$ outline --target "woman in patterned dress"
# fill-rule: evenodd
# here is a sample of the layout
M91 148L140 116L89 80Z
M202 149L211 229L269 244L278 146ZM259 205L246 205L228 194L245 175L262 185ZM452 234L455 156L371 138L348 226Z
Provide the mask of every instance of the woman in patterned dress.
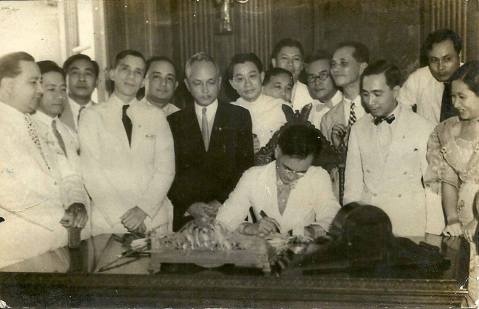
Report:
M462 235L470 242L471 252L469 279L468 287L471 297L475 302L478 298L477 269L479 260L474 242L478 220L478 216L474 209L475 200L478 201L479 183L479 62L473 61L465 64L451 77L452 83L452 101L460 116L450 118L442 122L436 127L429 140L428 147L429 176L426 180L431 183L439 181L442 194L442 202L446 217L446 226L442 233L447 236L457 236Z

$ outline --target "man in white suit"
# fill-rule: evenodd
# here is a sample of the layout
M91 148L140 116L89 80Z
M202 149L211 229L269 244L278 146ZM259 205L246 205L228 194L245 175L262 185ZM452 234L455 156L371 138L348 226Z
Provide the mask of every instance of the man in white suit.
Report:
M357 202L374 205L384 210L391 219L394 234L400 236L423 236L426 231L427 219L435 215L428 213L426 205L425 191L422 181L422 177L425 173L427 166L426 155L427 141L433 129L433 125L423 118L413 112L408 108L397 103L397 98L400 87L401 75L399 69L385 61L381 60L369 66L362 75L362 88L361 93L363 101L370 113L357 121L351 130L347 154L344 203Z
M92 60L89 56L82 54L75 54L70 57L64 62L63 67L67 79L68 95L68 99L62 112L60 119L75 132L77 132L78 126L78 121L84 109L96 104L92 99L92 95L97 85L99 71L99 67L96 61Z
M79 131L81 150L80 158L86 187L93 200L92 213L93 234L119 232L143 232L147 229L155 229L161 233L171 229L172 213L172 206L166 195L173 180L175 170L173 140L169 126L164 113L156 107L136 99L136 94L144 82L145 60L141 53L131 50L124 50L116 56L113 69L110 70L110 77L114 84L114 91L108 101L85 110L81 117Z
M65 229L60 223L66 209L78 202L71 186L71 178L61 167L61 161L66 159L49 148L39 136L38 130L30 115L37 108L38 98L42 92L40 81L41 77L40 71L32 56L23 52L17 52L0 57L0 132L0 163L0 213L5 221L0 223L0 268L44 253L50 250L66 245L67 233ZM53 271L57 268L50 269L42 265L41 271Z
M292 125L281 133L275 153L276 160L266 165L253 167L246 171L229 197L219 209L216 219L232 230L239 228L240 232L251 235L268 234L277 231L287 233L291 231L293 235L304 235L312 237L324 236L340 206L332 191L331 181L327 172L320 167L316 167L311 165L315 156L319 155L320 145L318 133L314 128L303 125ZM255 223L243 222L251 206L258 221Z

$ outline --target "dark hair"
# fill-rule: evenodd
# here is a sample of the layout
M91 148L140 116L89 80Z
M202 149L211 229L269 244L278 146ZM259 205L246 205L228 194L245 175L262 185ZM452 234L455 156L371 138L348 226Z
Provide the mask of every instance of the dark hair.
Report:
M20 61L35 62L35 59L29 54L25 52L16 52L10 53L5 55L0 58L0 82L3 78L8 77L12 78L21 74Z
M316 50L315 52L307 57L306 56L305 63L309 64L316 61L321 60L326 60L330 61L332 57L330 53L328 51L324 50Z
M146 60L142 53L139 53L141 52L134 50L128 49L120 52L116 55L114 64L113 68L116 68L120 61L126 57L128 56L132 56L137 57L142 59L146 66Z
M64 80L65 78L65 73L63 69L57 65L58 64L53 61L49 60L46 60L42 61L36 62L39 67L41 74L42 75L43 75L50 72L56 72L61 74Z
M447 40L451 40L454 46L455 51L459 54L462 50L463 44L461 37L455 32L449 29L439 29L429 34L426 39L424 45L424 51L426 51L426 56L429 51L433 50L432 49L434 44L436 44Z
M93 67L94 73L96 78L98 78L99 72L99 66L97 62L91 59L88 55L82 54L76 54L71 56L64 62L63 66L63 70L67 76L71 65L76 61L79 60L85 60L91 63Z
M263 65L261 61L256 54L252 53L241 53L233 56L227 69L227 78L231 80L233 77L234 66L237 64L240 64L248 62L252 62L257 68L259 72L263 72Z
M313 127L303 124L296 124L288 127L279 135L278 141L278 145L281 150L282 154L297 157L302 159L306 157L311 154L315 157L318 155L321 148L321 139L318 131Z
M452 81L456 80L460 80L464 82L468 87L471 91L475 93L475 95L479 97L479 61L469 61L462 66L454 73L450 79Z
M366 68L361 76L361 86L365 76L380 74L384 73L387 85L392 89L397 86L401 86L402 79L401 72L397 66L385 60L379 60L369 65Z
M265 77L263 81L263 86L268 84L271 78L278 75L285 74L290 77L291 81L293 81L293 76L291 72L285 69L277 67L273 68L272 68L265 73Z
M173 66L176 78L178 78L179 71L174 62L169 58L165 56L153 56L146 61L146 65L145 72L147 73L151 66L154 62L158 62L163 61L168 63L172 65Z
M350 47L354 48L354 51L352 55L354 59L358 62L363 63L369 63L370 58L369 57L369 50L367 46L362 43L355 41L344 41L346 42L342 42L337 46L336 50L337 50L344 47Z
M298 48L300 52L302 57L304 57L304 50L302 44L297 40L290 38L283 38L285 39L281 39L278 43L277 42L273 50L271 57L272 59L276 58L282 48L287 47L294 47Z

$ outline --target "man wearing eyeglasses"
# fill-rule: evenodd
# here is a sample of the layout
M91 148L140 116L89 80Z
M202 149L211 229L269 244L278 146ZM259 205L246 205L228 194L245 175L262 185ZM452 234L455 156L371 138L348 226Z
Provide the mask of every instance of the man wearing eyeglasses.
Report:
M305 70L307 78L307 85L309 93L314 100L313 102L313 106L308 119L316 128L320 129L321 118L333 107L342 101L343 97L342 93L336 86L330 74L330 66L331 56L326 50L318 50L306 60L306 66Z
M281 132L275 152L276 160L266 165L252 167L243 174L236 187L229 197L219 209L216 219L231 230L237 229L241 233L249 235L268 234L276 232L303 235L314 238L325 235L334 217L340 206L332 191L331 181L327 172L320 167L312 166L312 162L321 150L319 131L310 126L297 124L288 126ZM251 206L257 219L256 223L243 221Z

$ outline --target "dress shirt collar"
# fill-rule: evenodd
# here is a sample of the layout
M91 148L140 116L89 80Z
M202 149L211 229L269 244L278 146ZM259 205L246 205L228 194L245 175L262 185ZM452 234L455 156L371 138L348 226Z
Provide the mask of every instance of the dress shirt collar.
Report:
M126 103L119 98L114 94L113 93L110 97L109 101L113 103L121 108L124 105L131 105L139 101L135 98L133 98L128 102Z
M357 97L356 97L352 100L350 99L345 96L343 97L343 101L350 107L352 102L354 102L356 106L361 105L361 98L359 94Z
M208 121L209 125L210 123L210 128L215 116L218 106L218 100L216 99L215 101L207 106L204 106L200 105L195 102L194 104L195 108L195 112L201 128L201 124L202 114L203 107L206 107L206 113Z
M50 127L53 121L53 120L58 119L58 117L54 117L54 118L46 114L39 110L38 109L34 115L35 119L44 124Z
M395 127L398 121L398 119L400 116L402 110L401 106L402 105L398 103L394 110L384 117L385 118L389 117L390 115L394 115L395 119L391 124L387 123L386 121L382 121L382 122L378 124L378 127L382 125L388 125L392 127ZM372 121L371 121L374 125L374 122L375 118L371 115Z

